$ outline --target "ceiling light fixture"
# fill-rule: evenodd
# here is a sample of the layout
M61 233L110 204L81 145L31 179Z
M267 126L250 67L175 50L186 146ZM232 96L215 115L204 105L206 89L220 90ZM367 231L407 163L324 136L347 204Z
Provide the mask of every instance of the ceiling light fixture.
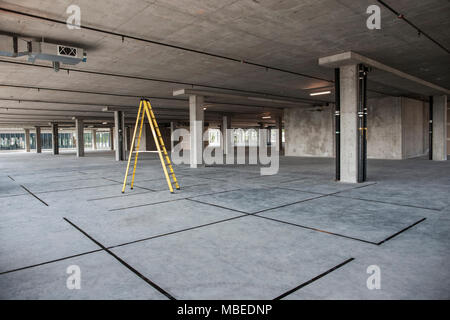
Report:
M320 92L310 93L310 96L314 96L321 95L331 94L331 91L324 91Z
M270 116L263 116L262 119L269 119L272 117Z

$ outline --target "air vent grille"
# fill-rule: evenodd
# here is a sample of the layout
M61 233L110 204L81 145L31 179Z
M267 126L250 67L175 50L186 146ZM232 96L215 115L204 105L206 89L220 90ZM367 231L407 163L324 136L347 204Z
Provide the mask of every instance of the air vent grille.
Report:
M58 46L58 55L62 56L77 57L77 48L64 46Z

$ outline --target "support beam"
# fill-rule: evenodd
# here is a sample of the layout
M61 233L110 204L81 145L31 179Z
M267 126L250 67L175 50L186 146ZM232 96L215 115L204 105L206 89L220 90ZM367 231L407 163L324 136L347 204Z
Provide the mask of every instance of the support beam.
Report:
M30 152L31 147L30 142L30 129L24 129L25 133L25 148L26 152Z
M76 137L76 145L77 143L76 149L76 153L77 157L84 157L85 153L84 146L84 121L80 119L77 118L75 121L76 131L75 129Z
M58 155L59 153L59 138L58 129L58 125L57 123L53 123L51 124L52 136L52 149L53 155Z
M432 122L433 126L432 149L433 160L440 161L447 160L447 95L443 95L439 96L433 96L433 107Z
M41 131L41 127L37 126L35 127L36 131L35 137L36 141L36 153L42 153L42 146Z
M228 154L232 147L231 140L231 135L227 135L227 128L229 131L232 127L231 126L231 115L223 115L221 129L222 141L221 141L224 154Z
M114 125L115 123L114 133L115 153L115 157L116 161L122 161L126 159L126 154L125 156L126 151L124 147L124 129L125 131L124 124L124 112L122 111L114 111Z
M203 142L204 120L204 109L203 111L204 97L202 96L194 95L190 95L189 98L190 127L190 168L196 168L203 163L202 159L203 151Z

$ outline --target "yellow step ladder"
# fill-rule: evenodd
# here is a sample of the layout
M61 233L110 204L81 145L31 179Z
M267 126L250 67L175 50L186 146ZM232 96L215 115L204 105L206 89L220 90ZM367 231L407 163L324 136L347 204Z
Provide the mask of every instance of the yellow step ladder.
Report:
M130 186L132 190L133 188L136 169L143 126L145 116L147 116L150 125L154 140L160 159L164 173L170 192L173 193L173 189L172 182L169 176L169 171L176 189L179 190L180 188L172 166L172 164L163 140L154 114L149 100L144 98L140 100L139 108L130 149L130 153L128 159L127 167L123 184L122 193L124 193L127 181L129 169L134 147L138 125L139 125L139 134L136 148L132 178Z

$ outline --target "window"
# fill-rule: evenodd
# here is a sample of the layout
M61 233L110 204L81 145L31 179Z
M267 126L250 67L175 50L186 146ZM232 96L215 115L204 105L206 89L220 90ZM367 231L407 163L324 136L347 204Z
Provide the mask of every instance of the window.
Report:
M50 133L41 133L41 148L44 149L52 149L52 134ZM36 134L34 133L30 133L30 145L31 149L36 149Z
M16 150L25 149L25 135L20 133L0 133L0 150Z
M96 132L96 143L97 149L106 149L110 148L110 134L109 132L105 132L99 131L101 132Z
M84 144L85 148L88 147L86 148L91 148L92 146L92 133L90 132L85 132L84 135Z

